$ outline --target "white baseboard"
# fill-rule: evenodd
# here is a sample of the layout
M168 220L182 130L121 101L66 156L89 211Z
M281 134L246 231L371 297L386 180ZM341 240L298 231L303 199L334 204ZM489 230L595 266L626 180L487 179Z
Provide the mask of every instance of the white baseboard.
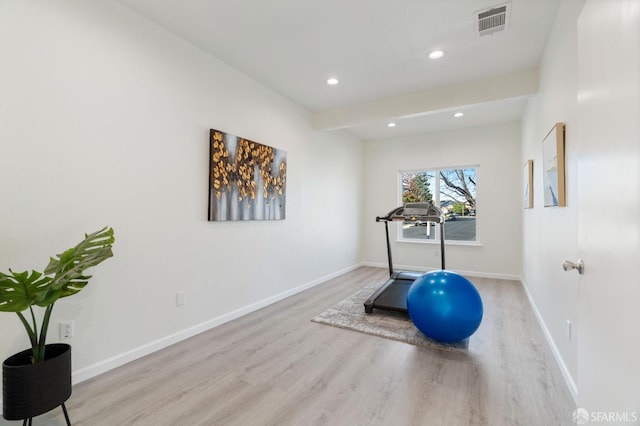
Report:
M472 271L456 270L450 269L453 271L465 276L509 280L513 280L520 281L521 277L517 275L508 274L492 273ZM427 272L438 269L434 268L429 268L417 266L405 265L394 265L394 269L401 270L408 270L422 272ZM384 263L368 262L364 262L363 265L365 266L380 267L388 269L388 264Z
M364 264L359 263L309 282L276 295L270 297L204 322L123 353L81 369L72 372L72 383L76 384L123 365L179 342L228 322L267 306L323 283L331 279L358 268Z
M551 349L555 359L560 369L566 384L574 400L577 405L577 397L578 391L577 386L567 367L549 330L529 291L524 279L520 278L520 280L524 289L531 307L536 317L546 339Z

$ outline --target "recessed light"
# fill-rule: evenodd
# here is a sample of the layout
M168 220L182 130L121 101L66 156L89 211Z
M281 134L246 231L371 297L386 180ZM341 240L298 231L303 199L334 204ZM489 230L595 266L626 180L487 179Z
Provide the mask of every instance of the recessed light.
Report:
M464 113L462 112L456 112L454 115L455 118L458 118L464 116Z
M428 56L431 59L438 59L443 57L444 55L444 51L440 50L435 50L431 52L430 52Z
M396 126L396 123L392 122L391 122L387 124L387 127L392 128Z
M325 82L329 85L337 85L339 82L340 81L336 78L332 78L334 77L330 78Z

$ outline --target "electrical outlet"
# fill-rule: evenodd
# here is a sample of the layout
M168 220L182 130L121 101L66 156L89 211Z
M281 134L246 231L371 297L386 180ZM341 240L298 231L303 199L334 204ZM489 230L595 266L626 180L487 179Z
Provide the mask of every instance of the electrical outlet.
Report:
M572 338L572 325L570 320L566 320L566 331L568 340L571 340Z
M70 320L72 321L64 321L60 322L60 339L68 339L73 337L74 335L74 321Z
M179 292L178 291L176 298L176 306L180 307L185 305L185 292L183 291Z

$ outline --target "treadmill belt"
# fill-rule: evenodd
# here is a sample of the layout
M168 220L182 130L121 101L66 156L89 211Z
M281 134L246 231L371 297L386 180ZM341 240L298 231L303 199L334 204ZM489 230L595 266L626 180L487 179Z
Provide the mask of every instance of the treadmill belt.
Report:
M409 290L415 279L406 279L398 278L385 289L375 300L373 304L373 308L392 310L407 313L407 295Z

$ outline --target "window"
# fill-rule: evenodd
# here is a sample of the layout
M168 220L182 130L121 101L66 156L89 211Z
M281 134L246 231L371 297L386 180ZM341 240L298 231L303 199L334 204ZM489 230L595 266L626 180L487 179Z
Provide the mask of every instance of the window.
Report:
M411 171L404 171L400 173L402 204L427 201L441 208L445 215L445 240L452 241L472 242L476 240L476 183L477 167L468 167L466 168L457 168ZM439 240L439 226L431 224L402 223L401 240Z

